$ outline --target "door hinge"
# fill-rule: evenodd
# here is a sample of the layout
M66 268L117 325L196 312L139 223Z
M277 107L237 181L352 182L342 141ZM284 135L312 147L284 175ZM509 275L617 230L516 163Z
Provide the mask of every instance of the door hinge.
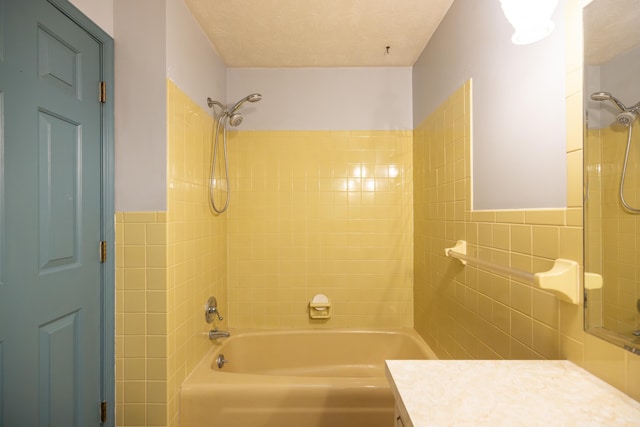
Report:
M101 401L100 404L100 422L104 424L105 423L107 422L107 401Z
M107 97L106 83L105 81L101 81L99 84L99 102L102 103L106 103Z
M105 263L107 259L107 242L105 241L100 241L100 261L101 263Z

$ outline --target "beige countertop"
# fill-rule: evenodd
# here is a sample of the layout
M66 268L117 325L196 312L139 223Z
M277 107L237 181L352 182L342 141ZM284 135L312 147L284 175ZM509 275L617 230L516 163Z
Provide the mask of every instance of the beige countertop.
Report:
M429 360L404 361L388 360L386 364L386 374L399 407L408 415L414 427L463 426L640 426L640 403L569 361L525 361Z

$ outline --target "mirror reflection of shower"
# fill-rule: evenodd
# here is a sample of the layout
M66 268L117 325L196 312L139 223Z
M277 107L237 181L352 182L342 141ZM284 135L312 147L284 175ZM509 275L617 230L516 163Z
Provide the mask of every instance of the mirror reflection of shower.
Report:
M591 94L590 98L595 101L609 101L619 111L615 117L615 123L628 127L627 134L627 141L619 187L619 194L621 203L626 210L633 213L640 213L640 208L633 207L625 200L624 193L625 180L627 173L627 168L632 141L633 129L633 124L640 114L640 101L631 107L627 107L618 99L608 92L596 92Z
M640 208L640 105L634 103L640 100L640 11L637 0L593 0L584 7L583 24L583 95L572 99L584 103L583 185L584 197L583 210L584 242L585 332L632 352L640 352L640 338L635 334L640 328L640 314L637 303L640 298L640 271L637 264L640 259L640 228L638 224L640 215L624 206L619 193L622 187L624 202L631 208Z
M230 184L228 167L227 144L227 125L234 127L239 126L243 120L243 116L239 111L246 102L254 103L261 100L262 96L256 92L241 99L230 107L228 107L218 101L207 98L207 103L210 108L214 108L214 131L212 136L213 142L209 186L209 198L211 207L216 213L220 214L226 211L228 207L230 198ZM222 208L215 203L214 192L217 182L215 177L216 167L218 160L219 143L221 130L222 132L222 152L224 167L224 177L226 197ZM215 111L216 106L220 108L220 112L216 118Z

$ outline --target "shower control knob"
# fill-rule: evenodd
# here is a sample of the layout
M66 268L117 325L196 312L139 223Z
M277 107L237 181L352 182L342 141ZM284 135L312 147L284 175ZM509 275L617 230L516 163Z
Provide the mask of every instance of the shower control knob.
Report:
M217 316L218 320L222 322L223 318L217 308L217 301L215 297L210 297L205 305L205 319L207 323L212 323L214 320L214 316Z

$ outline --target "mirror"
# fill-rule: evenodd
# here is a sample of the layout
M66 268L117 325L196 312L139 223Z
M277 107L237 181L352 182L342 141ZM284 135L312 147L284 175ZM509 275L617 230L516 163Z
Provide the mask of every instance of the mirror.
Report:
M640 24L640 11L637 0L595 0L584 8L584 102L585 106L584 169L585 199L584 203L585 289L586 296L585 323L588 332L636 353L640 353Z

